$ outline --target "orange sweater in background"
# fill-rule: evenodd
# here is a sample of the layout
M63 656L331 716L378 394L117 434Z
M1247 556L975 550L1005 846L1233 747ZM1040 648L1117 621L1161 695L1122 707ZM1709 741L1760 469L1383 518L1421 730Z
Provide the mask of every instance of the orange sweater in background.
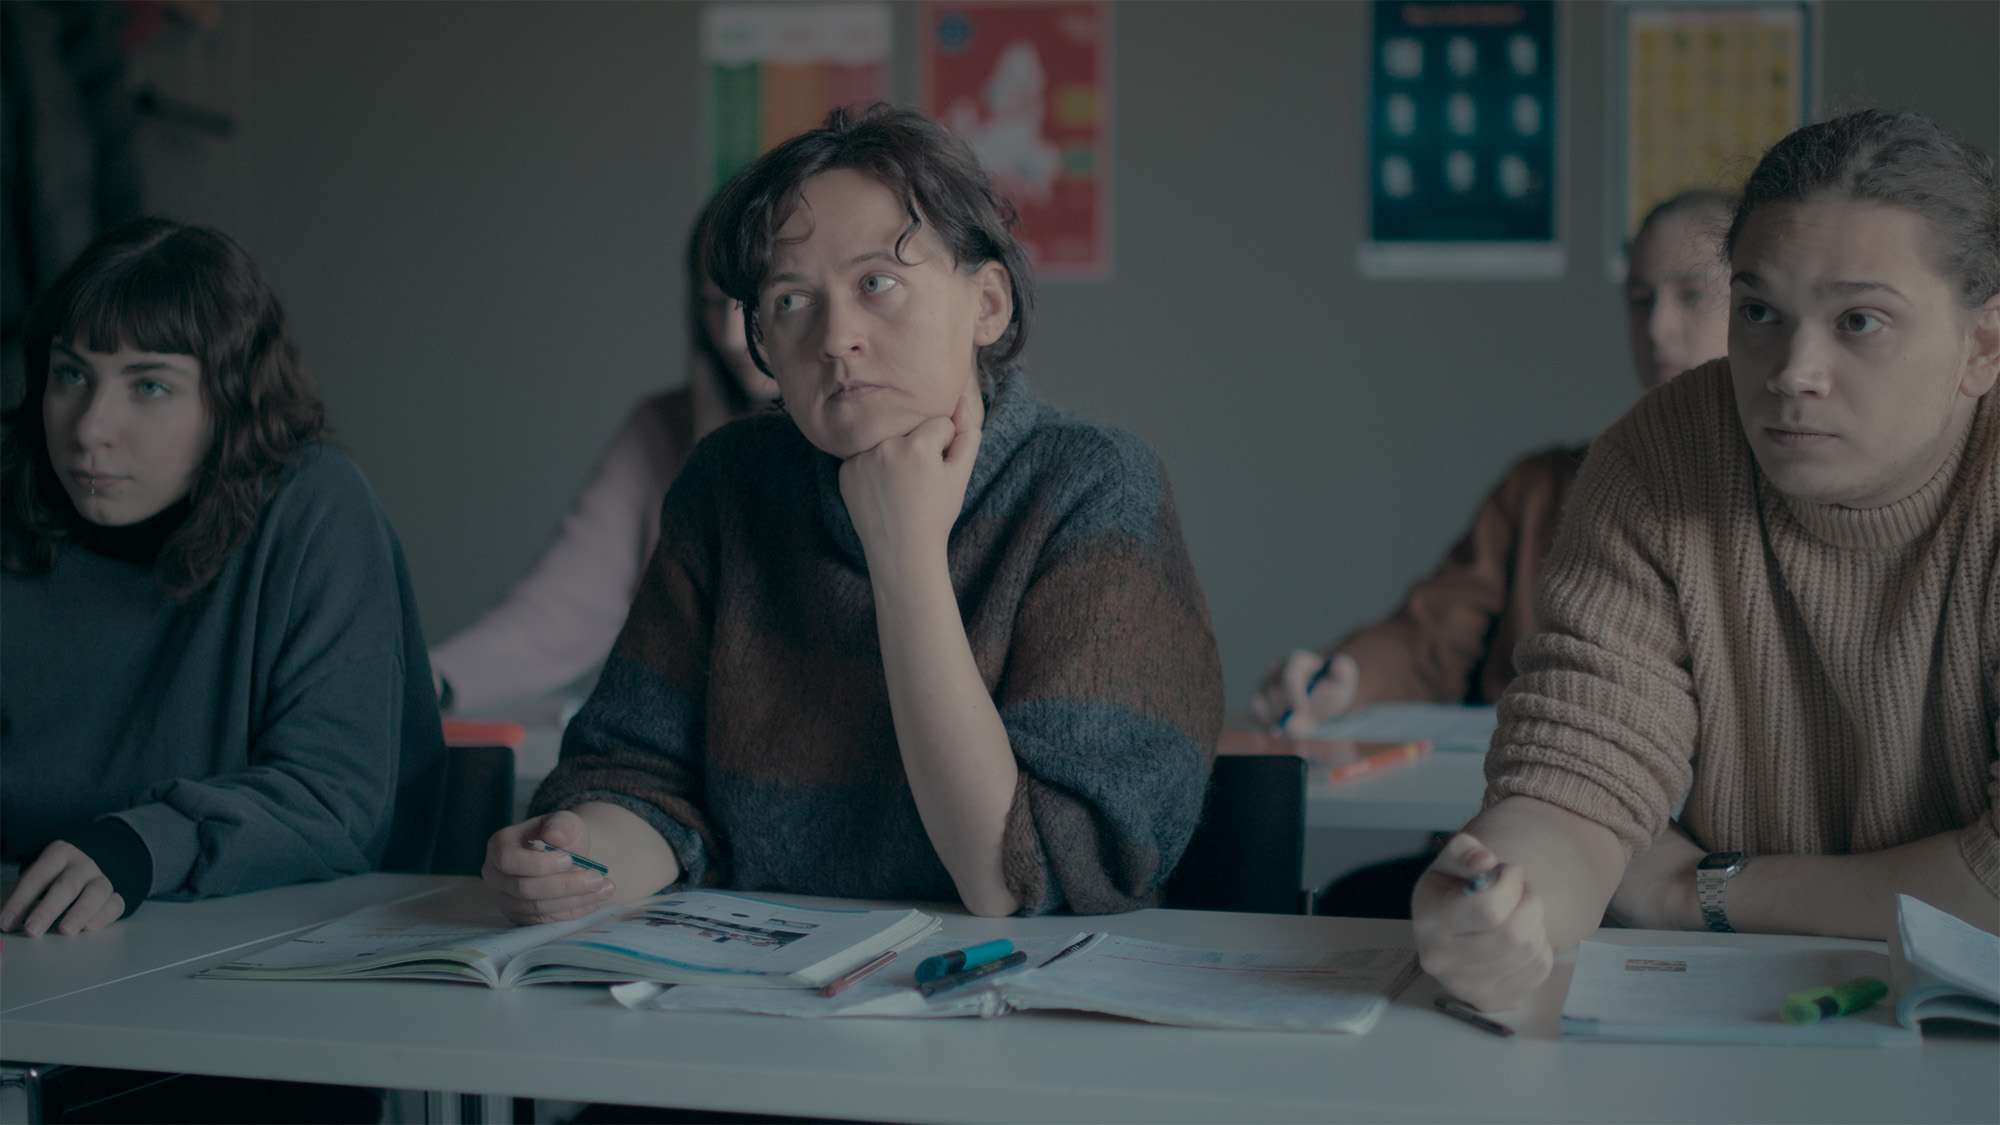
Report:
M2000 838L1994 834L2000 775L2000 410L1991 394L1980 404L1967 438L1928 484L1901 502L1871 510L1815 505L1784 496L1763 478L1741 429L1725 360L1718 359L1651 393L1593 445L1542 578L1536 606L1541 628L1516 651L1520 674L1499 704L1500 725L1487 758L1488 804L1515 793L1550 802L1610 827L1630 852L1646 848L1685 794L1684 826L1708 849L1763 854L1869 853L1965 827L1961 855L1986 888L2000 894Z
M1355 706L1392 701L1495 703L1515 674L1514 649L1533 629L1533 598L1536 579L1555 539L1558 521L1585 451L1558 447L1536 453L1516 463L1482 505L1469 531L1452 549L1436 572L1412 587L1404 604L1389 618L1359 630L1324 653L1345 651L1360 664L1360 676Z

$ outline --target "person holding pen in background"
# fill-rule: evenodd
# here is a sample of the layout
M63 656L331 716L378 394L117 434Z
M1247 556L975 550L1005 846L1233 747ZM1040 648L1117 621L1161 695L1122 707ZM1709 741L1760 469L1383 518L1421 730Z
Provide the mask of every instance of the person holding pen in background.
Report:
M1038 398L1014 366L1028 333L1032 280L1010 213L961 139L916 112L877 106L856 114L843 110L763 156L724 190L706 240L707 273L744 308L753 354L780 384L782 409L727 425L702 444L665 499L660 543L595 691L566 731L560 763L533 798L533 818L493 836L484 872L506 914L520 923L566 918L676 882L881 898L957 899L977 914L1120 911L1148 904L1193 834L1222 710L1220 661L1160 461L1129 433L1066 413ZM608 867L601 876L532 841L564 848Z
M1555 447L1519 460L1482 504L1471 527L1433 574L1413 586L1399 610L1320 652L1298 650L1270 669L1250 707L1257 720L1295 737L1307 736L1318 723L1371 703L1396 701L1495 703L1515 673L1513 649L1532 630L1534 581L1555 539L1557 524L1586 450L1581 447ZM1674 196L1649 211L1631 245L1626 285L1627 327L1633 365L1642 386L1650 389L1725 351L1728 283L1720 249L1735 197L1697 189Z
M694 342L686 387L650 397L634 408L534 567L496 605L430 652L435 684L444 710L460 714L487 711L559 690L602 663L625 619L641 575L658 541L661 500L699 440L729 421L768 406L778 391L775 382L751 361L738 304L707 279L698 262L701 233L715 204L712 199L691 233L685 256L689 332Z
M0 931L74 934L103 928L153 897L191 899L370 871L427 869L443 779L444 752L415 601L396 534L355 464L326 442L323 404L288 335L283 310L246 252L217 231L145 218L98 237L35 305L25 330L26 397L8 416L0 458L0 613L0 762L4 762L4 859L26 863L0 911Z
M1864 111L1796 131L1767 152L1748 181L1726 243L1732 272L1729 353L1651 394L1593 445L1539 588L1536 631L1517 651L1521 672L1500 702L1485 808L1442 852L1417 886L1412 910L1423 966L1463 999L1488 1010L1514 1006L1547 976L1553 955L1587 936L1606 914L1639 927L1804 933L1884 940L1895 928L1895 893L1908 893L1990 931L2000 929L2000 760L2000 405L2000 195L1991 161L1915 115Z

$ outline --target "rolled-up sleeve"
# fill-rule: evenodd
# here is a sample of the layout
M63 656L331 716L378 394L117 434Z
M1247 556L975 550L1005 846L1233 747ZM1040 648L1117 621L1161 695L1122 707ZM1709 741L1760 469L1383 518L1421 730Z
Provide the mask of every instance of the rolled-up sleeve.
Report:
M1003 842L1003 873L1024 914L1066 907L1081 913L1117 912L1148 905L1191 838L1201 812L1206 777L1223 710L1220 663L1208 613L1189 558L1164 474L1151 454L1109 444L1096 467L1103 472L1071 509L1065 533L1053 535L1040 572L1023 597L996 702L1022 772Z
M1616 441L1601 439L1584 465L1536 596L1537 631L1516 650L1517 676L1498 704L1499 724L1486 760L1487 805L1513 795L1535 797L1602 824L1614 833L1629 853L1643 849L1660 832L1691 784L1698 733L1698 715L1662 508Z

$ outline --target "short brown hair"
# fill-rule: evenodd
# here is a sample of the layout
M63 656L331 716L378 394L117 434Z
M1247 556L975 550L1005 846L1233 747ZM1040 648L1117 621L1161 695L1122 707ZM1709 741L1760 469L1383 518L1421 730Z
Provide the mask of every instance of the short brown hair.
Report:
M839 169L858 171L881 183L899 198L911 221L897 242L897 253L927 222L961 268L972 269L997 260L1009 273L1013 307L1010 325L995 342L978 349L981 382L988 394L996 390L1025 346L1032 315L1033 286L1027 256L1014 234L1018 216L1003 194L993 186L968 144L949 129L917 111L876 103L856 112L835 108L821 127L793 137L754 162L726 186L714 204L701 254L707 273L727 295L742 302L752 358L769 375L755 308L779 231L798 206L802 185L813 176Z
M1772 202L1800 202L1823 195L1901 205L1925 217L1932 231L1926 250L1941 274L1956 287L1966 308L1976 308L2000 292L2000 188L1996 188L1994 165L1990 157L1953 137L1920 114L1869 109L1797 129L1766 152L1747 181L1725 244L1731 255L1748 217L1759 207Z
M211 583L233 552L251 537L274 478L326 435L325 408L288 335L282 308L249 255L219 230L143 218L101 235L31 308L25 327L26 395L6 416L0 456L0 565L11 572L40 573L50 569L79 519L50 462L42 412L53 343L81 339L92 351L113 352L123 347L192 356L199 362L201 398L210 416L213 439L190 488L188 517L166 540L154 564L160 586L184 602Z

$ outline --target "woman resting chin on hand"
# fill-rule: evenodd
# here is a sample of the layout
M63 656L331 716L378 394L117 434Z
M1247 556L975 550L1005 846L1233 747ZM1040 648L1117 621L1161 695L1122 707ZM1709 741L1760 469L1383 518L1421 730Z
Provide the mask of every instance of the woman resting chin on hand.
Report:
M877 107L854 117L844 112L767 154L724 191L705 237L707 272L743 309L754 356L777 381L784 410L724 426L699 448L665 500L661 541L595 693L567 730L560 763L533 800L537 818L493 837L485 873L510 915L523 922L645 896L670 881L835 895L956 900L980 914L1126 910L1149 903L1193 833L1222 707L1216 646L1159 461L1131 436L1045 404L1010 365L1025 343L1031 290L1026 258L971 151L946 129L913 112ZM580 839L611 874L604 885L529 840Z

